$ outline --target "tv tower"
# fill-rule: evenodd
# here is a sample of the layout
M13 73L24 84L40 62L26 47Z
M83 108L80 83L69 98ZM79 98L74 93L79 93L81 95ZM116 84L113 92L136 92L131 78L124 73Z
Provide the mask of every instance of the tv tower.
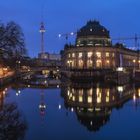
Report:
M41 54L44 54L44 35L46 31L45 29L44 22L41 22L40 30L41 36Z

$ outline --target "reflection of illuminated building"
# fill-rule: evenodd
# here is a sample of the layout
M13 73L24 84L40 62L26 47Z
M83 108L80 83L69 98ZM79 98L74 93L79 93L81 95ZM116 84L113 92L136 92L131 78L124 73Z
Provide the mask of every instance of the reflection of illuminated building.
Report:
M1 89L0 90L0 110L2 110L4 103L4 99L7 93L8 89L9 88L3 88Z
M44 91L42 89L41 94L41 101L39 106L40 112L41 115L45 115L46 107L44 96Z
M73 110L75 111L79 122L84 125L90 130L96 131L99 130L100 127L107 123L107 121L109 121L111 113L113 108L121 108L125 102L132 98L133 98L134 90L134 88L133 87L128 85L115 87L103 86L104 87L97 85L99 86L93 85L85 85L85 83L80 85L80 84L71 83L62 89L62 93L60 94L63 96L65 100L65 107L72 111Z

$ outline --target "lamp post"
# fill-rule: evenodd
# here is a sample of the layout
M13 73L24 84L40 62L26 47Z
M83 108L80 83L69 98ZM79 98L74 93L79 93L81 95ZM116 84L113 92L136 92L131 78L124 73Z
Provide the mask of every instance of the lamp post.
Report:
M133 74L133 78L135 78L135 71L136 67L135 69L136 60L134 58L133 63L134 63Z

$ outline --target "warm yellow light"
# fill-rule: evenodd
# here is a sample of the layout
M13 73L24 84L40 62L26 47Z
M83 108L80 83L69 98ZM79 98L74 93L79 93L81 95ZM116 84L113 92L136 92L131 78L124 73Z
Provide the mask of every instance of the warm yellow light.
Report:
M3 68L4 71L7 71L9 69L7 68Z
M101 57L101 52L96 52L97 57Z
M107 95L106 97L106 101L108 104L109 100L109 97Z
M99 63L103 62L100 60L95 61L98 63Z
M117 70L118 71L120 72L124 70L123 67L118 67Z
M101 97L97 97L97 103L101 103Z
M110 53L109 55L109 52L106 52L106 57L109 57Z
M138 89L138 94L140 98L140 89Z
M133 62L134 63L137 61L134 59Z
M72 53L72 57L75 57L75 53Z
M93 54L92 52L88 52L88 58L91 58Z
M123 86L118 86L118 90L119 92L123 92L124 88L123 90Z
M110 61L109 60L106 61L109 65Z
M81 96L79 96L79 102L83 102L83 97Z
M80 58L84 55L82 53L79 53L79 58Z
M92 103L92 97L90 95L88 98L88 103Z
M68 97L70 95L70 91L68 89L67 93Z
M73 95L72 100L75 101L75 96L74 97Z

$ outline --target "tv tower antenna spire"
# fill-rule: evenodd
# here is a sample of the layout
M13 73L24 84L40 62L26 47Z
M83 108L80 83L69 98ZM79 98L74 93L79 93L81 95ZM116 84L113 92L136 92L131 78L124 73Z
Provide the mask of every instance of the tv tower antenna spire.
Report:
M43 58L44 56L45 50L44 39L44 35L46 31L45 29L44 20L44 0L42 2L41 15L41 19L42 21L40 26L41 40L41 52Z
M45 29L44 22L41 22L40 32L41 34L41 53L44 54L44 35L46 31Z

